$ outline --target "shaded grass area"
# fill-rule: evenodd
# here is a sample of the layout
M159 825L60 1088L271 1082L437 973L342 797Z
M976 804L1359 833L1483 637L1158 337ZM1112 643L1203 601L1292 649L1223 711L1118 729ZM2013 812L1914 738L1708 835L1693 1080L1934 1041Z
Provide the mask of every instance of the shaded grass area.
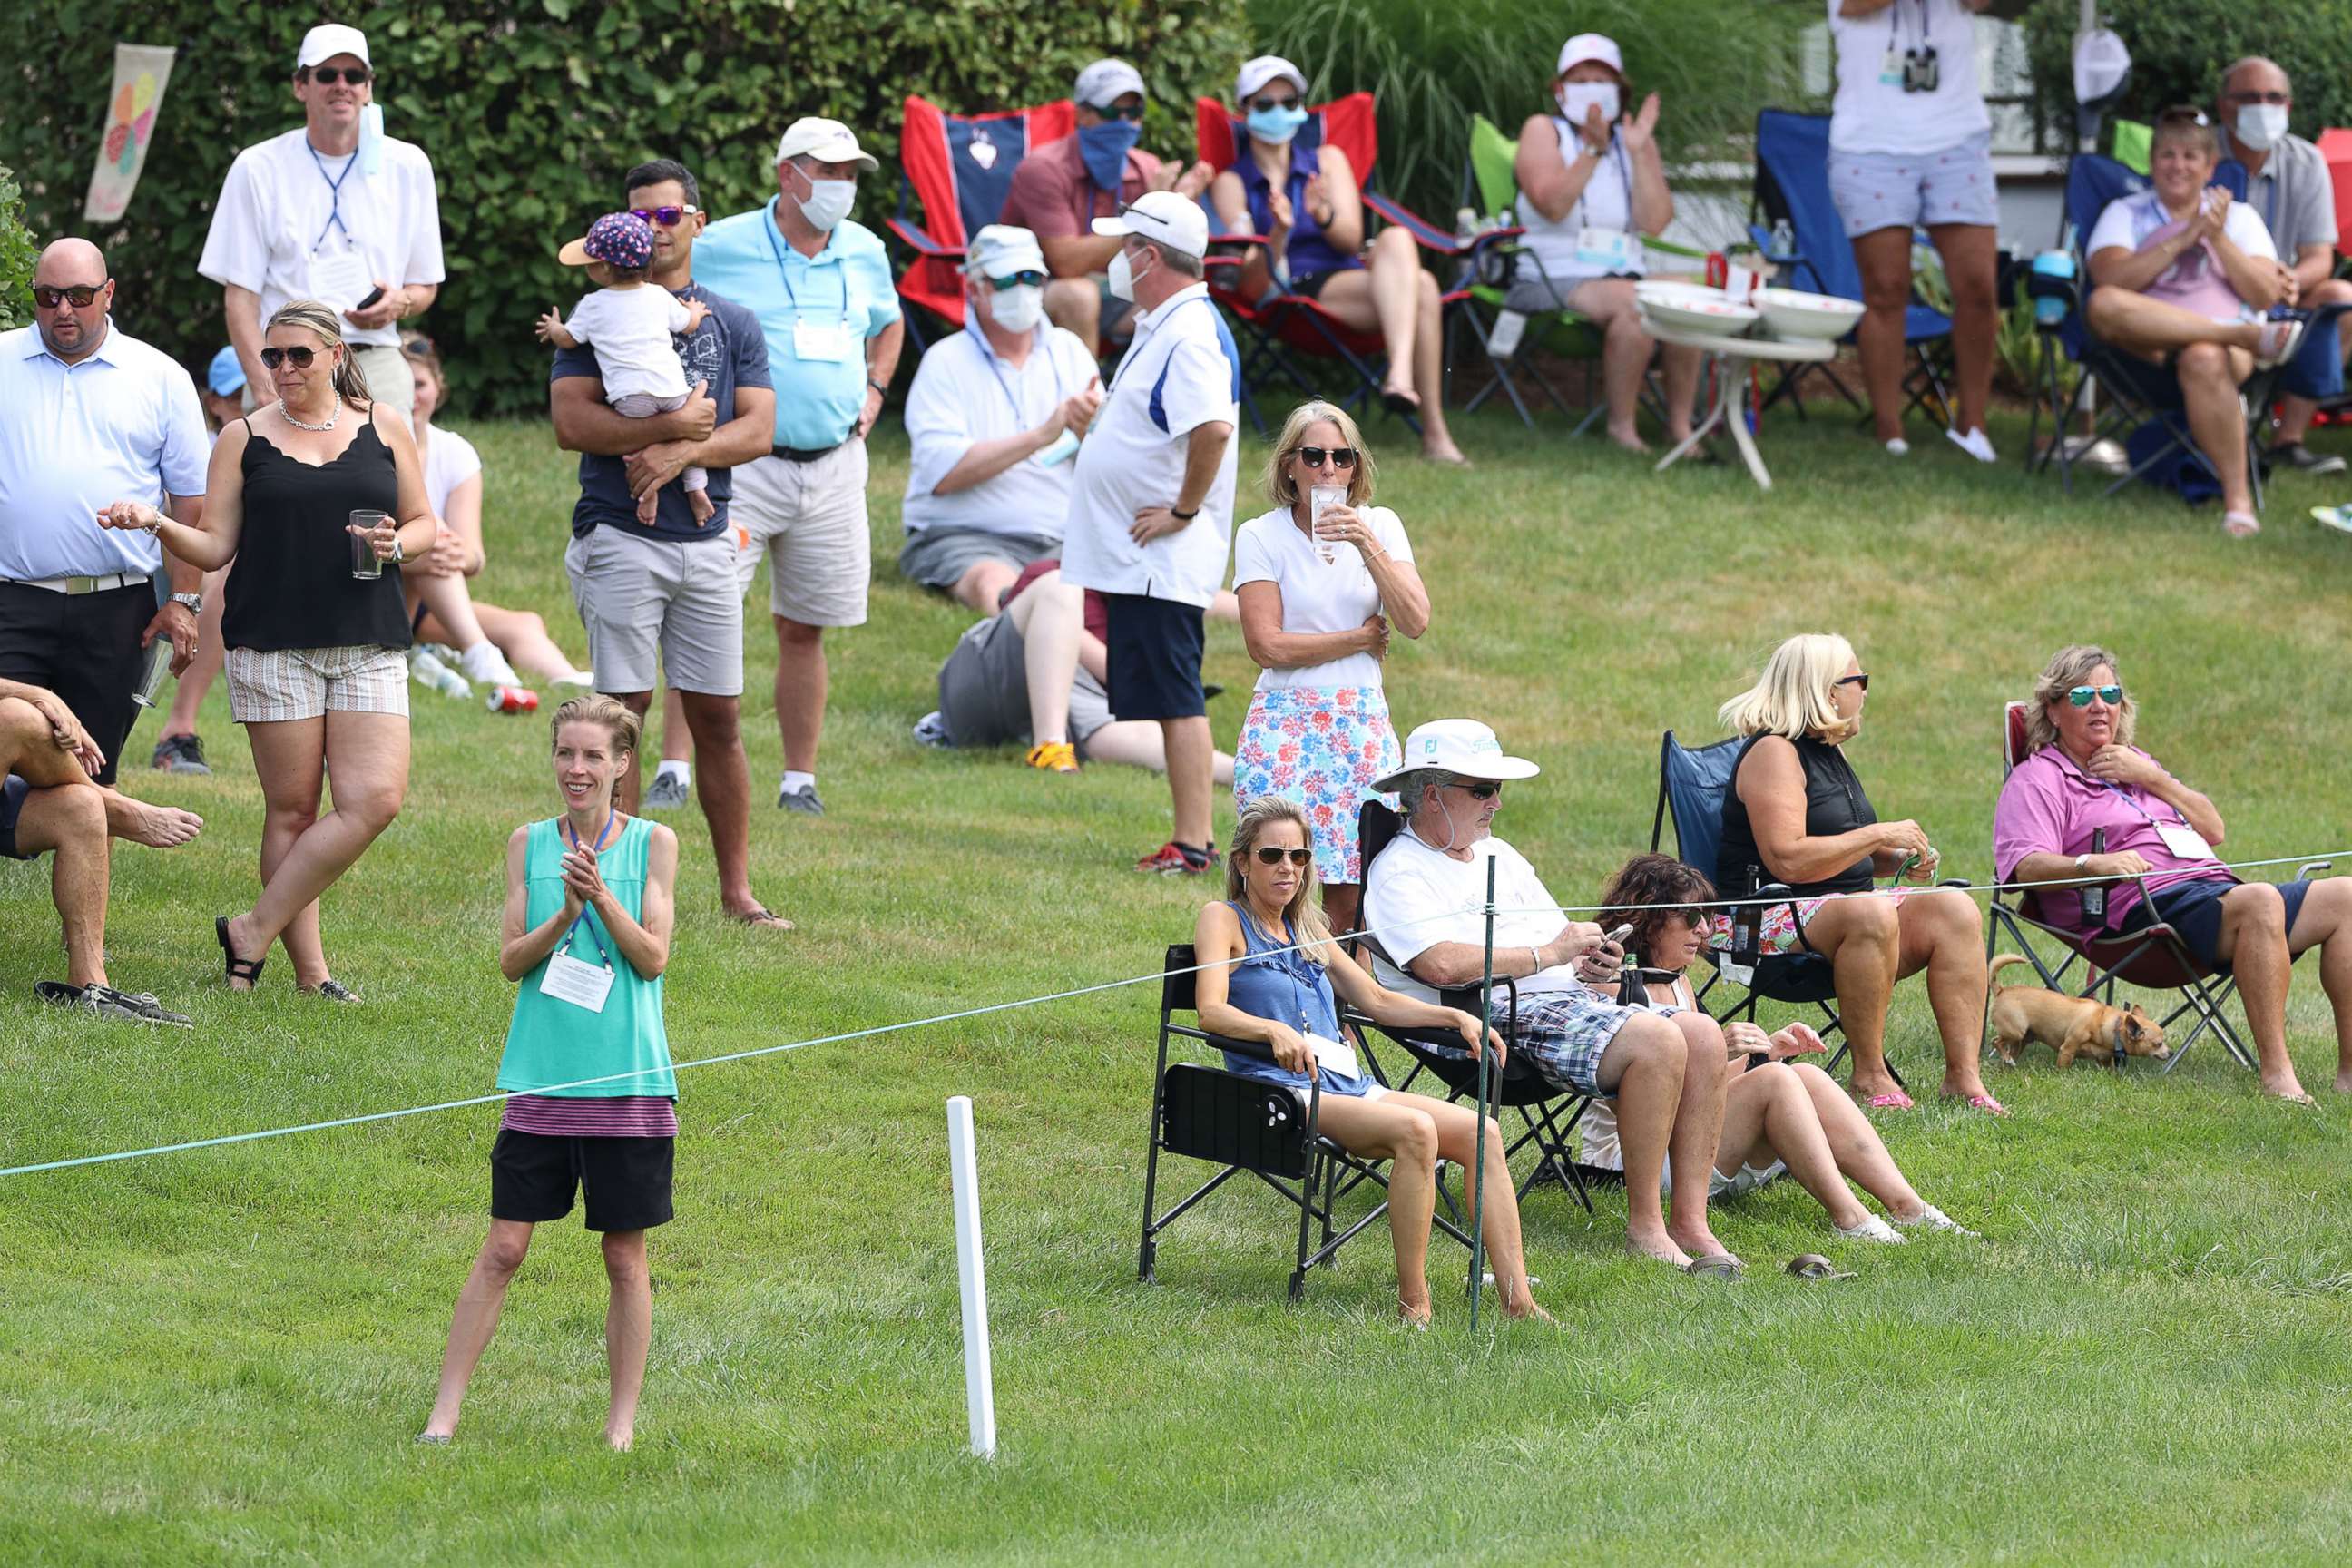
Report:
M1859 1280L1704 1288L1620 1257L1622 1198L1590 1220L1554 1190L1528 1204L1529 1262L1564 1331L1465 1333L1455 1252L1439 1245L1439 1331L1394 1328L1387 1247L1375 1229L1285 1308L1285 1225L1269 1195L1225 1194L1162 1242L1156 1289L1133 1283L1154 986L688 1073L682 1080L679 1220L655 1237L656 1337L638 1451L601 1453L603 1284L594 1248L568 1223L543 1227L450 1450L415 1449L452 1299L481 1233L489 1109L1 1183L0 1561L49 1562L1427 1560L1565 1552L1641 1560L2333 1560L2351 1522L2343 1347L2352 1326L2346 1104L2273 1106L2209 1043L2170 1077L1994 1070L2007 1124L1931 1107L1882 1123L1914 1184L1987 1240L1837 1247L1812 1202L1785 1184L1720 1212L1717 1233L1754 1264L1830 1249ZM2344 542L2301 521L2319 487L2285 476L2253 544L2153 493L2094 503L1928 448L1899 466L1821 417L1769 426L1769 498L1732 468L1651 474L1598 443L1471 420L1468 476L1396 460L1383 475L1433 590L1435 626L1389 663L1400 723L1470 711L1546 767L1498 822L1571 902L1649 837L1659 731L1712 739L1712 711L1787 632L1843 629L1876 678L1855 761L1883 815L1918 817L1957 875L1988 876L2000 711L2060 640L2107 641L2144 704L2142 742L2221 804L2233 858L2345 846ZM0 865L1 1164L457 1098L489 1088L512 997L494 969L500 846L516 822L551 811L542 727L419 693L408 808L327 903L329 953L368 1005L339 1012L295 995L279 960L253 999L221 993L209 918L250 899L259 797L221 692L205 710L212 780L138 777L136 787L207 816L195 846L118 855L110 943L117 979L195 1014L194 1035L64 1025L28 996L59 965L42 868ZM907 737L964 616L893 574L903 443L877 449L874 624L837 639L820 821L755 808L755 883L802 931L756 937L719 919L704 829L688 812L668 1021L683 1059L1150 973L1207 891L1124 869L1166 834L1164 786L1108 766L1055 780L1003 752L926 752ZM539 610L581 652L561 567L570 470L540 426L482 426L492 563L478 592ZM993 1467L966 1460L941 1099L977 1101L1003 1450ZM2333 1076L2333 1029L2309 960L2295 975L2291 1038L2307 1084ZM755 625L746 721L759 794L781 766L767 688L773 646ZM1219 740L1230 746L1253 675L1233 627L1210 636ZM1906 1072L1937 1057L1923 994L1903 988L1888 1040Z

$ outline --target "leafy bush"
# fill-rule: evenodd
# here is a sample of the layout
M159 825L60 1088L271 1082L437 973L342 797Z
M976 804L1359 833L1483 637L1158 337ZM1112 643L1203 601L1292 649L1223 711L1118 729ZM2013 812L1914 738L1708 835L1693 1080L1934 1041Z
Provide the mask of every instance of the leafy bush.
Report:
M476 413L543 406L544 360L530 341L532 315L577 293L579 279L554 261L558 245L617 202L620 173L649 156L677 156L697 172L710 211L738 212L772 195L772 147L785 122L803 113L830 114L852 125L886 170L863 183L860 214L873 220L892 208L902 98L912 91L956 108L1010 106L1065 97L1078 68L1104 53L1133 59L1154 93L1147 145L1190 148L1190 98L1226 81L1247 48L1238 14L1213 0L1091 0L1083 7L1022 8L983 0L410 0L366 5L349 19L368 31L389 133L421 144L436 165L449 280L423 325L450 355L456 394ZM54 4L0 5L0 91L33 229L45 237L74 232L102 129L100 115L114 38L173 39L181 49L140 186L124 223L94 237L108 248L126 326L194 365L225 342L219 289L195 272L215 194L237 150L299 123L288 83L298 40L318 14L255 0L84 0L61 29Z
M10 168L0 163L0 331L26 325L32 320L29 287L37 257L37 246L23 222L23 197Z
M2103 0L2101 14L2126 43L2134 58L2132 82L2117 115L2144 122L2172 103L2212 109L2222 68L2238 58L2257 53L2276 59L2293 77L2296 98L2293 117L2295 132L2311 138L2323 127L2352 124L2352 0L2298 0L2292 7L2275 8L2232 0ZM2080 12L2074 0L2041 0L2023 16L2040 112L2071 137L2073 127L2071 47Z
M1817 0L1582 0L1572 9L1530 5L1517 0L1251 0L1252 51L1282 54L1310 75L1315 99L1368 89L1379 99L1381 188L1436 219L1454 211L1472 116L1481 113L1513 135L1528 114L1543 108L1560 45L1574 31L1602 31L1621 45L1635 93L1661 93L1660 144L1668 161L1722 156L1727 138L1751 134L1759 109L1800 103L1799 34L1824 14ZM1215 95L1231 96L1230 76Z

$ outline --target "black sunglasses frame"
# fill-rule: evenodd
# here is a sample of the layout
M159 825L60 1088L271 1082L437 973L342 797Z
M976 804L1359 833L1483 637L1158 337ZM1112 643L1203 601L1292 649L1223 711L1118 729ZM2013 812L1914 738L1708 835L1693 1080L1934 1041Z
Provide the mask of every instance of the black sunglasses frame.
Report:
M1854 685L1866 693L1869 688L1870 678L1867 672L1841 678L1832 683L1833 687Z
M1106 120L1116 119L1125 120L1133 122L1139 122L1145 115L1145 105L1139 104L1130 107L1114 105L1088 105L1094 111Z
M1454 787L1460 788L1475 799L1483 801L1499 796L1503 790L1503 784L1496 781L1479 781L1457 784Z
M97 286L78 285L60 288L35 285L30 289L37 306L46 310L53 310L68 303L75 309L88 309L112 280L109 279L106 283Z
M1279 99L1255 98L1244 106L1246 111L1267 110L1296 110L1303 107L1305 100L1302 95L1294 94Z
M373 79L373 73L369 68L363 66L349 68L315 67L308 68L307 78L314 83L330 86L341 82L352 86L365 85Z
M274 371L284 362L290 362L297 369L309 369L320 352L307 346L286 348L273 346L261 349L257 354L265 368Z
M1294 449L1296 454L1307 467L1319 468L1325 466L1327 458L1332 467L1342 471L1354 469L1359 460L1359 451L1352 447L1325 447L1318 446L1302 446Z

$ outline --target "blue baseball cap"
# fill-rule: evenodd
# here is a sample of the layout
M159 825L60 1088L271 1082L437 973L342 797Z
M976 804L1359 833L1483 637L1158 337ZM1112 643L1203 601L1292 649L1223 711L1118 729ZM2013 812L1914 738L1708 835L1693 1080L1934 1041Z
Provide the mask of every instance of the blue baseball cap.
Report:
M242 392L247 384L247 379L240 359L233 347L223 347L212 359L207 371L206 384L211 394L217 396L228 396Z

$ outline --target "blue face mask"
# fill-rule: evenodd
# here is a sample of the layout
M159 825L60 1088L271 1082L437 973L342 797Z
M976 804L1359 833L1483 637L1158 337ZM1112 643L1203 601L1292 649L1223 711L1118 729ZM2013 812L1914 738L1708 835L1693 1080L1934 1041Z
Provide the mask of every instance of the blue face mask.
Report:
M1123 182L1128 153L1136 146L1140 135L1140 124L1125 119L1111 119L1097 125L1081 127L1076 131L1082 160L1091 179L1098 188L1116 194Z
M1250 135L1260 142L1276 145L1289 143L1308 119L1308 112L1302 108L1286 110L1276 107L1254 109L1246 115L1244 123Z

